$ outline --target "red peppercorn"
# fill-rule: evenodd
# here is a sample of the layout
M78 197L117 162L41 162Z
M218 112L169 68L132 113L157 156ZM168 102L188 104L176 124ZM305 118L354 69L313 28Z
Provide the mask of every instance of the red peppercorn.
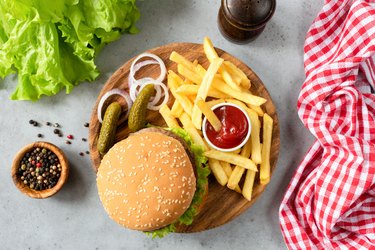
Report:
M73 139L73 135L68 135L67 138L69 139Z
M43 165L42 164L38 162L36 165L37 168L39 168Z
M32 159L31 164L34 165L35 163L34 159L33 161Z

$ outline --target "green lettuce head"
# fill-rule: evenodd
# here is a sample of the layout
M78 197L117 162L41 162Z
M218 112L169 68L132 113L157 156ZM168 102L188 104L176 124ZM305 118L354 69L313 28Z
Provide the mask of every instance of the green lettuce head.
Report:
M98 53L103 46L119 38L122 33L136 33L137 29L134 25L140 14L134 0L98 0L94 1L88 0L40 0L36 1L24 0L1 0L0 8L0 78L13 73L18 73L18 85L10 98L14 100L37 100L43 95L51 96L64 89L68 93L82 81L92 81L98 76L99 72L94 61Z

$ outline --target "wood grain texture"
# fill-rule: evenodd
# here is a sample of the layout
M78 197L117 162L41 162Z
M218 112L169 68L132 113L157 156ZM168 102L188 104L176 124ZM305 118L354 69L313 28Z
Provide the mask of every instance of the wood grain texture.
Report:
M18 152L15 157L13 161L11 173L12 178L14 183L19 190L23 193L33 198L42 199L47 198L57 193L62 187L65 183L68 177L69 173L69 165L65 155L62 150L53 144L45 142L38 141L27 145ZM23 183L17 175L18 169L20 167L20 163L24 155L28 152L32 151L36 147L44 148L48 149L54 153L58 157L62 170L58 181L55 186L50 189L43 190L39 191L32 189Z
M218 184L212 174L209 179L209 193L206 202L201 211L194 220L193 224L189 226L178 226L176 231L182 233L197 232L213 228L224 224L232 220L248 209L254 203L264 190L266 186L259 184L259 176L257 175L251 202L247 201L243 196L229 189ZM251 90L253 93L267 99L267 103L262 106L265 111L273 118L274 124L271 151L271 175L275 168L279 152L280 138L279 123L275 107L269 94L266 88L259 77L247 66L242 62L229 54L221 50L216 48L219 56L226 60L230 61L246 73L252 83ZM91 116L89 132L89 142L92 164L95 171L98 169L101 159L96 147L100 126L97 117L97 106L102 95L106 92L114 88L119 88L128 90L127 81L130 66L134 58L132 58L115 72L106 83L98 97ZM200 64L207 68L209 63L205 56L202 44L182 43L174 43L146 51L157 55L165 62L167 69L177 72L177 65L169 60L169 56L172 51L176 51L191 61L197 59ZM122 120L118 124L116 136L116 141L120 141L128 136L129 132L126 121ZM160 72L157 65L152 65L135 76L138 78L149 76L156 78ZM164 120L158 112L151 111L148 115L147 120L154 125L165 126ZM122 97L113 96L106 105L115 100L123 103ZM169 107L173 101L171 98Z

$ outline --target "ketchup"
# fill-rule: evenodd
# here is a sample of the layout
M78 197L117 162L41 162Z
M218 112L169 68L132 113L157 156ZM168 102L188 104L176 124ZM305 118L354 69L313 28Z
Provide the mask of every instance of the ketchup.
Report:
M215 109L214 112L222 124L220 131L216 132L210 123L207 120L206 127L206 134L211 143L220 148L226 149L233 148L241 144L245 139L248 132L249 126L248 121L244 113L239 109L233 106L222 106Z

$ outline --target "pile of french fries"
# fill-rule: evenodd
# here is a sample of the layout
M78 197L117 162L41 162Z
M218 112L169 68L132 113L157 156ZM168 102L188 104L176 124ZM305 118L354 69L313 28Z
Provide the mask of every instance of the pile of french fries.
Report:
M169 128L181 127L189 133L193 141L204 148L209 166L218 183L242 194L247 200L251 201L256 174L259 170L260 185L266 185L270 180L270 151L272 136L273 120L261 107L267 100L250 92L251 82L243 71L232 63L219 57L210 39L206 37L203 44L205 54L211 65L206 69L196 61L191 62L176 52L171 53L170 60L177 64L177 73L169 69L168 73L167 84L175 100L170 109L166 104L159 111ZM251 136L245 145L239 150L231 152L223 152L210 148L202 136L202 114L206 117L216 131L220 130L221 125L220 121L211 109L215 105L224 102L234 103L241 107L248 113L251 123ZM243 184L241 189L240 182L245 175ZM263 131L260 135L262 125Z

